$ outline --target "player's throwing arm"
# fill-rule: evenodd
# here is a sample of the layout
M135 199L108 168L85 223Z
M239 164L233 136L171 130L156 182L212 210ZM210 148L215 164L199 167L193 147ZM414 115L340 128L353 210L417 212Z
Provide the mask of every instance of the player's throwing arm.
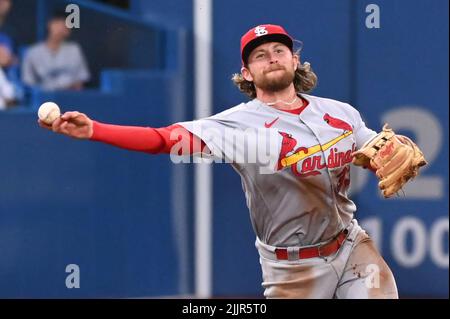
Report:
M57 104L52 102L46 102L39 107L38 114L39 119L38 122L40 126L56 133L60 133L74 138L83 139L90 139L93 133L93 123L91 119L84 114L79 112L67 112L61 115L60 114L60 110Z

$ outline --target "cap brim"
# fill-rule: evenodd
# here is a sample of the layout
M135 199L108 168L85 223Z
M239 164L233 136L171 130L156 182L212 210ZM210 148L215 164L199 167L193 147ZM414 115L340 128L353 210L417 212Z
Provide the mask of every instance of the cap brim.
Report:
M284 34L269 34L256 38L248 43L244 48L242 52L242 59L245 65L246 63L247 65L249 55L250 55L253 50L260 45L265 43L272 42L278 42L282 43L288 47L292 52L293 48L293 40L288 36Z

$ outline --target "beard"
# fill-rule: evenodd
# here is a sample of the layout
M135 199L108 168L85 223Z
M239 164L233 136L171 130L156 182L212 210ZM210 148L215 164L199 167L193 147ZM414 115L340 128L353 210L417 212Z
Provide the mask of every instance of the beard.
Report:
M271 92L275 92L283 90L290 86L294 79L295 75L295 70L288 70L284 67L278 66L265 71L262 75L254 76L254 85L264 91ZM272 74L268 75L268 73L276 72L280 74Z

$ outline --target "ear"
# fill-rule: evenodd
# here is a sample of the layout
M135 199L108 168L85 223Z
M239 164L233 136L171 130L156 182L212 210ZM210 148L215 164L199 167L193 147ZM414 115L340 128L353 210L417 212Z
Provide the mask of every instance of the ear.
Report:
M241 69L241 73L245 80L251 82L253 82L253 77L250 72L246 67L242 67Z
M296 55L293 55L293 60L295 68L293 69L295 70L299 67L300 63L300 59L298 55L294 54Z

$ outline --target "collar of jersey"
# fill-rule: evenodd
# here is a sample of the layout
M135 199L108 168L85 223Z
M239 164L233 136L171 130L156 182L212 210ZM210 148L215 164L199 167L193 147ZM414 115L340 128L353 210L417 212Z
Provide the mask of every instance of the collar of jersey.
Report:
M309 103L305 106L302 106L303 110L298 114L295 114L291 112L287 111L280 110L270 106L263 102L257 98L253 99L257 102L264 107L272 110L277 113L290 115L291 116L296 117L300 116L303 112L311 103L311 101L304 97L299 94L297 95Z

